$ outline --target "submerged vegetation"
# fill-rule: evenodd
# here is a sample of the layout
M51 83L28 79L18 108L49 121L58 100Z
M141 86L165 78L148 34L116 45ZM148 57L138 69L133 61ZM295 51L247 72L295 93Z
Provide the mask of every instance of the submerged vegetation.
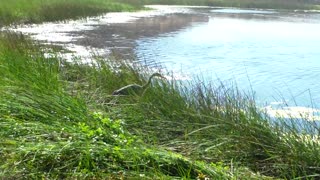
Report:
M112 96L113 91L128 84L144 84L152 72L147 68L137 64L123 62L112 58L106 59L96 56L92 62L87 64L76 58L72 63L55 56L55 50L47 46L42 46L24 36L2 31L0 37L0 156L0 179L165 179L276 179L280 178L287 179L299 178L306 179L316 179L320 177L320 152L319 129L313 122L307 122L302 125L296 123L294 119L271 119L255 105L254 97L239 92L235 86L214 83L202 84L200 79L192 81L187 84L176 80L154 79L143 95ZM0 19L2 24L28 22L37 22L86 16L92 12L99 13L105 6L99 3L115 3L110 1L87 0L67 2L93 2L92 9L73 9L71 14L56 15L54 9L40 19L34 18L39 16L39 3L56 3L66 1L32 1L14 0L22 6L17 9L17 4L1 1ZM126 0L114 4L125 10L130 10L139 6L140 1L132 5L125 5ZM311 134L301 131L302 128L308 130ZM48 4L48 9L56 7ZM72 9L77 6L64 6ZM51 52L50 57L44 55Z

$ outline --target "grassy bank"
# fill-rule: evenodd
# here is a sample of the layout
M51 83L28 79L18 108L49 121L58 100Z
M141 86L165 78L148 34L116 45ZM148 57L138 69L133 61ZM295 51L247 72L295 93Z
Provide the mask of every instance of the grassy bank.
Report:
M137 97L113 97L109 95L114 88L132 81L144 81L136 69L123 64L121 73L114 72L110 64L99 60L90 66L86 64L71 64L57 58L45 58L39 50L39 45L33 45L29 40L12 34L1 36L0 51L1 78L0 99L0 144L1 148L0 173L0 179L16 179L25 178L30 179L47 178L52 179L71 178L90 179L94 178L127 179L133 178L152 179L156 178L165 179L181 178L193 179L206 176L216 179L227 179L241 177L248 174L253 177L261 177L246 169L239 171L221 163L217 164L213 161L207 162L190 156L188 157L165 149L178 147L180 142L170 141L182 137L182 127L172 134L172 128L165 127L178 120L171 119L169 123L165 123L172 114L153 110L145 107L154 107L153 95L149 94L144 97L153 99L141 99ZM179 98L181 102L185 100L174 89L170 89L173 99ZM167 93L168 88L158 84L156 89L160 93ZM159 116L156 123L152 117L147 117L148 113ZM164 143L174 143L169 146L160 146ZM153 129L166 128L159 132ZM144 143L141 139L148 136ZM189 121L188 125L193 129L198 127L192 127ZM144 123L140 120L144 119Z
M139 9L139 7L132 5L116 2L112 0L53 0L55 1L49 0L2 0L0 3L0 25L7 25L13 23L38 23L48 21L57 21L61 20L70 19L83 18L89 16L97 15L108 12L121 11L130 11Z
M10 34L1 36L0 51L1 78L0 97L0 143L1 149L0 178L47 178L51 179L70 178L90 179L94 178L127 179L134 178L155 179L168 179L179 178L194 179L205 176L214 179L261 179L309 177L318 177L320 172L320 146L317 135L305 136L285 121L278 120L278 125L271 126L267 117L256 108L253 99L238 92L235 87L220 85L203 85L197 80L185 86L178 81L154 80L151 87L141 96L125 96L115 97L111 95L112 91L129 83L145 83L149 69L118 62L111 59L107 60L97 58L94 64L68 63L58 58L45 58L38 49L43 49L21 36ZM305 125L317 132L317 128L311 123Z
M111 95L114 90L131 83L144 84L151 73L151 70L136 64L122 62L118 59L104 59L97 57L94 62L87 64L75 60L72 64L54 56L50 58L42 55L49 47L43 47L23 36L9 33L0 33L0 156L0 179L181 179L204 179L208 177L212 179L292 179L296 178L309 179L318 179L320 175L320 155L319 130L311 121L301 125L296 123L294 119L288 120L277 119L272 126L268 117L256 107L253 96L240 93L235 86L222 84L203 84L201 79L192 81L187 84L174 80L154 79L151 85L143 95L115 96ZM111 10L133 9L146 2L130 1L134 5L124 5L125 0L117 3L109 1L68 1L70 6L63 1L17 1L0 1L2 23L38 22L81 17ZM310 135L300 131L302 127L315 133ZM89 3L93 9L87 8Z
M84 88L78 89L79 86L92 86L83 81L82 76L75 78L79 72L75 72L73 66L64 62L57 58L46 59L38 50L40 48L24 38L12 34L0 37L0 63L1 67L0 72L2 76L0 80L1 85L0 92L0 144L1 148L0 173L0 179L19 179L23 178L32 179L47 178L51 179L82 178L90 179L95 178L102 179L109 178L113 179L142 178L148 179L153 177L168 179L175 177L196 178L200 173L220 179L226 179L229 175L225 169L190 160L176 153L166 151L162 148L156 148L141 141L141 139L129 133L124 119L116 118L111 118L115 110L103 111L99 108L92 108L102 104L91 101L98 91L92 92ZM95 67L86 67L86 73L99 73ZM106 91L104 97L108 96ZM93 75L88 78L95 78Z

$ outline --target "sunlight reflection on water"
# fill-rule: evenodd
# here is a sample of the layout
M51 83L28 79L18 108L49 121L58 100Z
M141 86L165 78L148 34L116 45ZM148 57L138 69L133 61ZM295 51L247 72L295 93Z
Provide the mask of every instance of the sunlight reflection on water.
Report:
M157 10L128 13L110 13L102 16L73 21L62 22L37 25L3 28L28 34L35 39L47 42L53 42L66 48L75 53L69 53L62 55L70 60L75 54L90 62L91 51L107 57L116 46L120 49L133 49L139 61L148 63L160 62L170 71L175 72L175 77L179 80L189 80L196 76L201 75L209 81L218 79L224 81L231 81L236 82L239 88L245 91L255 90L257 102L262 106L271 104L275 102L283 102L290 106L304 106L300 108L289 108L283 109L275 107L265 106L270 115L283 114L287 112L292 115L300 111L310 112L308 108L320 106L320 85L318 81L320 77L320 53L318 49L320 41L320 17L319 13L285 12L278 12L274 10L214 9L207 7L195 8L171 6L151 6Z
M222 13L241 13L256 14L263 14L276 13L276 11L270 10L268 11L264 10L260 10L244 9L238 9L234 8L236 9L217 9L211 10L211 12Z
M282 100L286 101L288 105L293 106L299 105L309 107L318 105L320 101L320 84L317 82L320 77L320 52L318 48L320 41L320 25L319 20L309 20L311 15L300 14L298 17L294 17L289 13L277 14L277 16L267 14L262 17L251 16L245 11L239 15L233 16L229 14L223 15L219 12L208 11L209 22L195 23L190 27L183 29L178 32L169 33L156 38L150 37L137 40L137 44L136 51L139 57L155 59L163 62L169 70L180 71L196 76L201 74L210 81L218 78L223 81L232 81L236 82L239 88L245 91L250 91L251 87L256 93L256 98L259 104L269 103ZM318 14L312 14L312 16L318 17ZM228 12L231 10L222 10Z

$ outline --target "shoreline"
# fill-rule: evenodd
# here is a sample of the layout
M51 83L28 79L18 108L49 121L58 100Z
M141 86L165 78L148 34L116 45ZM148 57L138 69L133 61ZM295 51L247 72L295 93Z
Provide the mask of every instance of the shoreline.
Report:
M112 24L131 23L135 22L139 19L144 18L158 16L163 16L167 14L180 13L184 13L184 9L178 8L180 9L175 8L178 6L171 8L167 6L154 6L152 5L147 7L153 7L153 10L145 10L134 12L113 12L98 16L88 17L84 19L74 20L69 20L65 22L48 22L40 24L31 24L14 26L10 26L2 27L0 31L10 31L22 33L30 37L35 40L43 43L44 44L51 44L60 46L73 53L69 53L62 57L70 60L74 55L76 56L80 55L81 58L87 59L88 63L90 60L90 55L95 52L102 56L110 55L111 51L97 48L93 48L83 45L77 45L73 42L83 37L79 36L75 37L74 34L76 32L83 32L93 30L100 26ZM84 54L84 50L87 50L88 52Z
M0 31L12 31L22 33L29 36L33 39L44 43L45 44L52 43L55 45L61 46L74 53L70 53L64 57L70 59L74 54L79 56L88 59L91 53L83 54L84 49L99 53L103 56L109 55L111 53L110 49L89 47L85 45L74 44L74 42L84 37L78 36L74 36L79 32L83 32L90 31L96 29L101 26L112 24L131 23L135 22L142 18L154 17L159 16L163 16L176 13L190 13L191 9L196 8L225 9L246 10L268 11L281 12L282 10L276 9L252 8L226 7L198 6L160 5L146 5L145 7L152 10L143 10L135 12L114 12L106 13L102 15L84 18L76 20L69 20L62 22L47 22L40 24L27 24L1 27ZM320 13L320 10L284 10L284 11L288 12L313 13Z
M303 177L320 177L318 165L320 159L319 122L309 121L307 113L303 122L298 119L272 118L263 112L252 86L250 91L243 91L234 84L229 84L225 81L208 81L204 78L193 76L191 80L176 79L170 71L159 71L165 78L151 78L150 73L158 72L142 60L136 64L123 62L115 53L111 58L98 57L99 52L108 54L113 52L115 46L122 50L118 55L122 55L134 47L138 57L138 46L147 47L156 44L150 37L167 37L191 27L205 25L218 15L207 9L197 11L199 15L184 13L169 13L163 16L140 17L144 13L128 18L125 13L115 15L101 23L100 16L62 23L49 23L42 25L33 25L30 30L25 26L19 26L32 35L28 36L22 33L6 32L0 33L0 71L2 75L0 90L0 128L4 130L0 134L1 153L0 178L14 179L23 177L27 179L191 179L293 179ZM211 46L215 49L200 48L205 51L187 50L188 41L183 41L182 46L171 47L174 53L183 52L184 47L189 53L190 60L196 60L194 67L201 67L202 56L216 49L220 50L221 46ZM277 114L274 109L282 107L286 110L296 110L295 115L303 114L298 110L304 110L315 115L320 112L310 108L300 107L288 107L288 98L274 102L264 109ZM208 27L210 35L196 31L196 40L202 44L206 40L213 42L217 41L217 37L209 38L213 34L224 37ZM61 54L65 49L56 46L47 40L73 48L79 54L68 52L71 60L64 59ZM170 54L167 47L176 41L165 41L164 53L178 61L180 57ZM234 68L228 68L228 61L222 61L220 66L212 66L230 73ZM149 56L146 61L153 62L153 58L160 57L159 61L167 59L156 53L141 53ZM117 89L128 90L130 94L122 96L112 95ZM215 53L233 62L237 60L222 52ZM214 28L224 31L231 28L215 24ZM116 23L118 19L125 20L131 19L132 23ZM152 44L137 43L138 38ZM238 27L233 25L237 35L227 37L238 37ZM160 51L161 47L157 46L150 51ZM263 80L258 72L245 75L256 75ZM32 36L45 38L37 41ZM262 57L256 60L261 62L266 60ZM192 36L181 36L185 40ZM187 57L180 59L187 63ZM262 56L271 54L265 51ZM84 0L88 3L98 1ZM191 69L180 68L187 72ZM254 63L253 69L259 68ZM265 88L262 93L269 92ZM294 35L293 40L299 39ZM228 43L225 38L221 41ZM249 26L250 30L257 30ZM288 64L280 61L284 65Z
M139 19L146 18L153 18L157 16L164 16L177 13L190 13L192 8L204 8L221 9L207 6L181 6L151 5L146 7L154 9L152 10L133 12L125 12L109 13L99 16L93 17L89 17L85 19L76 20L72 20L65 22L60 22L56 23L52 22L32 25L22 25L15 29L10 27L6 30L11 30L25 34L26 34L32 38L45 44L49 44L61 46L72 53L60 53L61 57L71 61L75 57L79 57L87 63L92 62L92 54L106 57L113 53L111 49L90 47L83 45L76 44L75 42L85 36L75 36L77 32L81 32L91 31L100 27L101 26L107 26L111 24L122 24L129 23L127 24L136 23ZM286 118L290 117L297 118L301 118L300 114L304 114L311 120L320 120L318 117L313 115L313 112L320 110L316 108L309 109L305 109L309 107L297 108L300 106L293 106L272 108L270 109L272 102L264 106L260 107L264 110L272 117L282 117ZM178 80L186 80L191 78L179 73L174 76L179 77ZM111 34L112 37L117 38L118 34ZM132 49L132 47L122 47L125 49ZM229 9L244 9L242 8L226 8ZM251 9L260 10L255 8Z

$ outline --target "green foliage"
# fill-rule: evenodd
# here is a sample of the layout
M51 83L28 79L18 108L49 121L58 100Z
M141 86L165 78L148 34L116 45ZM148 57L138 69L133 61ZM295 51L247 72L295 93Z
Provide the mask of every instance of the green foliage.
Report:
M38 23L46 21L56 21L68 19L84 18L88 16L98 15L104 13L108 12L121 11L130 11L135 10L138 8L130 5L109 0L53 0L55 1L49 0L2 0L0 3L0 25L7 25L13 23Z
M82 80L78 83L94 83L94 80L86 82L81 79L73 79L75 71L80 66L67 63L65 67L59 58L45 58L39 46L21 36L12 34L1 35L0 51L1 81L0 96L0 156L0 179L18 179L22 178L31 179L63 179L68 178L93 179L100 179L109 178L113 179L138 178L142 176L146 178L162 177L164 179L172 179L172 177L181 177L196 178L198 171L204 172L207 176L226 179L228 177L227 173L190 160L178 154L166 151L143 143L140 138L130 134L124 121L118 118L111 118L110 112L89 109L88 106L95 107L94 103L83 98L92 93L89 88L76 95L69 94L73 91L69 86L74 81ZM94 75L99 72L93 69L100 66L93 67L86 66L86 73L90 72ZM103 73L111 72L106 69Z
M318 164L320 144L316 141L305 141L302 134L297 129L287 125L279 119L279 125L270 125L271 120L256 107L254 99L239 92L235 86L196 83L202 80L196 80L188 84L173 80L168 81L159 79L154 80L151 87L141 96L123 96L115 97L110 95L114 90L131 83L143 84L148 78L148 74L152 74L149 70L132 64L109 60L104 61L98 60L89 65L77 64L69 64L72 71L64 74L64 78L82 84L86 84L85 88L77 89L78 95L82 97L93 107L103 112L109 112L109 116L113 119L122 119L127 129L136 136L141 137L145 143L152 144L157 146L161 145L167 149L175 151L198 160L213 162L223 162L224 164L215 168L216 170L231 171L231 177L236 177L269 178L265 176L255 174L242 166L248 167L256 172L260 172L265 175L291 179L296 177L315 176L319 173ZM306 122L305 128L313 128L313 132L317 131L313 124ZM183 172L179 169L176 169L175 173ZM316 134L309 138L317 138ZM225 168L235 166L239 168ZM182 171L187 174L191 171ZM75 79L73 73L77 74ZM234 161L235 165L229 163Z

